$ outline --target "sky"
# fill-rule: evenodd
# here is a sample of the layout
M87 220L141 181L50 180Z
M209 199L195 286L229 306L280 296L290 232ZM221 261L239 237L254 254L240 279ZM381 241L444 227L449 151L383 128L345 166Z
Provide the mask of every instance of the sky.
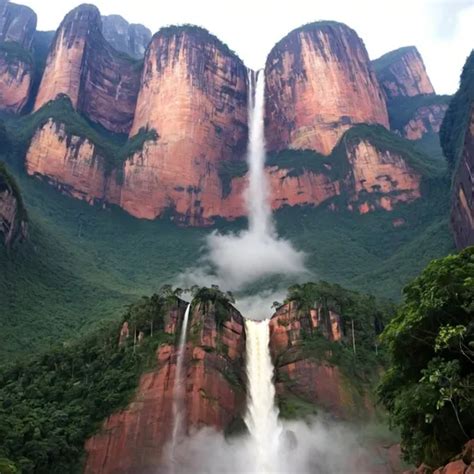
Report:
M275 43L293 29L305 23L320 20L333 20L343 22L354 29L364 41L370 57L374 59L391 50L404 46L416 45L422 55L429 75L438 94L451 94L456 91L463 64L474 46L474 0L266 0L242 0L230 2L223 0L92 0L103 15L120 14L129 22L145 24L153 33L165 25L190 23L205 27L223 41L241 57L248 67L258 69L263 67L267 55ZM38 30L55 30L66 13L81 3L76 0L14 0L34 9L38 15Z

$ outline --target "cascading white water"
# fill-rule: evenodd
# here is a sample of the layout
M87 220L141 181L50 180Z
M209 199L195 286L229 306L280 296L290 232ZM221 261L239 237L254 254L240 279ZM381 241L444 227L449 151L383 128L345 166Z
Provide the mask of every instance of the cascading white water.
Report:
M275 388L273 382L274 368L269 349L269 320L259 321L246 320L245 324L246 330L246 369L248 381L248 390L247 411L245 419L251 438L250 448L253 452L251 459L254 464L253 473L274 473L279 471L279 444L282 428L278 421L278 411L274 403L275 395Z
M248 74L249 90L249 104L248 111L249 133L249 140L247 160L249 167L249 184L246 195L249 223L249 229L250 233L255 234L262 239L273 234L273 227L271 219L271 209L268 202L268 187L264 169L265 159L264 112L264 106L265 84L263 70L256 72L249 70Z
M179 341L175 377L173 391L173 402L172 406L173 420L173 426L170 453L170 460L173 465L174 462L174 455L176 444L180 437L184 435L184 427L183 425L185 409L185 378L183 372L186 344L187 329L191 304L188 304L184 316Z

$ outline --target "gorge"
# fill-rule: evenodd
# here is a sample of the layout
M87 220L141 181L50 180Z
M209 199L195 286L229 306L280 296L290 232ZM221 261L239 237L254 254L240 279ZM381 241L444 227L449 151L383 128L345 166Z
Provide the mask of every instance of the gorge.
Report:
M473 195L473 53L467 61L455 96L437 95L417 47L405 46L374 58L355 29L339 21L317 21L279 31L258 71L250 69L237 53L206 29L190 24L163 26L156 33L93 5L79 5L65 15L56 31L37 31L36 13L26 7L0 0L0 328L0 474L165 474L330 473L399 474L440 474L465 474L473 469L472 362Z

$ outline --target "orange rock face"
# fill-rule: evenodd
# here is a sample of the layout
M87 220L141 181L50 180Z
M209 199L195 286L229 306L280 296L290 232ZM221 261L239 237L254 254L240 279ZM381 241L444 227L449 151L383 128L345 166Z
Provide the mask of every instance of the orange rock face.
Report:
M353 30L342 24L331 22L322 22L304 26L293 31L278 43L269 54L265 67L267 100L266 105L266 137L269 150L294 149L311 149L328 155L342 135L354 123L377 123L388 127L388 115L382 94L370 64L367 52L362 41Z
M133 401L126 409L109 417L98 433L86 442L87 460L85 474L110 474L120 472L155 472L165 461L163 447L170 439L173 424L172 413L173 392L177 353L174 346L162 345L157 351L157 364L154 370L143 375ZM232 308L221 323L217 323L214 309L211 304L208 308L196 307L191 316L185 360L186 382L186 394L185 398L186 414L185 419L188 429L210 426L222 431L234 418L241 416L246 398L242 390L243 360L245 337L242 316ZM166 326L171 329L177 326L176 321L183 318L184 306L178 315L170 318ZM237 381L237 385L231 383L232 378Z
M98 9L91 5L81 5L66 15L57 32L48 57L46 67L35 103L35 111L47 102L56 98L58 94L64 94L69 96L74 107L96 122L114 132L128 133L132 123L140 79L140 63L117 53L104 39L101 32L101 18Z
M13 61L9 58L7 53L0 51L0 110L16 113L20 112L28 100L32 79L32 64L18 60Z
M277 394L283 396L296 396L313 403L335 416L341 418L351 417L356 412L356 401L353 394L345 388L344 380L339 368L334 366L323 360L319 361L309 357L302 349L302 343L304 335L319 329L329 340L338 341L344 336L341 324L341 316L331 310L326 314L321 307L311 309L308 313L301 310L296 302L290 302L277 310L270 323L270 348L272 357L275 362L276 378L286 382L277 382L276 386ZM364 410L370 413L374 410L369 406L365 406Z
M378 79L388 100L390 100L401 97L409 97L421 94L434 94L435 91L427 74L423 60L416 47L410 46L393 51L386 54L372 62Z
M29 49L31 46L37 23L37 17L34 11L27 6L11 3L7 0L0 0L0 41L13 42L18 44L25 49Z
M165 208L171 207L188 222L204 222L208 217L219 213L222 190L218 174L219 163L223 160L243 159L247 140L247 70L241 61L215 38L205 31L194 27L170 28L162 30L155 35L146 54L141 87L131 134L135 133L141 128L154 128L159 136L158 141L145 145L144 151L130 158L125 165L121 206L136 217L153 218L161 214Z
M26 169L28 174L41 176L69 195L93 203L104 199L108 180L105 175L104 160L96 151L94 145L89 140L67 134L64 125L58 125L51 118L42 128L38 129L32 140L26 156Z

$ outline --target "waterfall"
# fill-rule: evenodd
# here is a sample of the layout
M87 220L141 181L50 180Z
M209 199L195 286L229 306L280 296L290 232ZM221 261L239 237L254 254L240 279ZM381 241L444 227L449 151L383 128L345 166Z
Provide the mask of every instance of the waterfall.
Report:
M260 238L273 235L273 228L271 218L271 210L268 200L268 186L264 169L265 159L265 142L264 129L265 101L264 97L265 93L265 83L263 70L256 72L248 70L249 96L248 117L249 129L249 138L247 160L249 167L249 184L246 199L249 221L249 230L251 234L255 234Z
M172 406L173 424L170 454L170 460L173 465L174 463L174 454L176 445L178 441L184 434L185 396L185 385L186 377L184 377L183 371L186 348L186 337L191 303L189 303L186 309L183 320L179 341L173 392L173 402Z
M282 429L278 421L278 411L274 403L275 395L275 388L273 382L274 367L271 358L269 347L269 320L259 321L246 320L245 324L246 330L246 369L248 381L248 389L247 412L245 416L245 421L251 437L250 448L253 452L250 458L254 461L253 472L261 474L279 472L280 464L278 460L280 438Z

